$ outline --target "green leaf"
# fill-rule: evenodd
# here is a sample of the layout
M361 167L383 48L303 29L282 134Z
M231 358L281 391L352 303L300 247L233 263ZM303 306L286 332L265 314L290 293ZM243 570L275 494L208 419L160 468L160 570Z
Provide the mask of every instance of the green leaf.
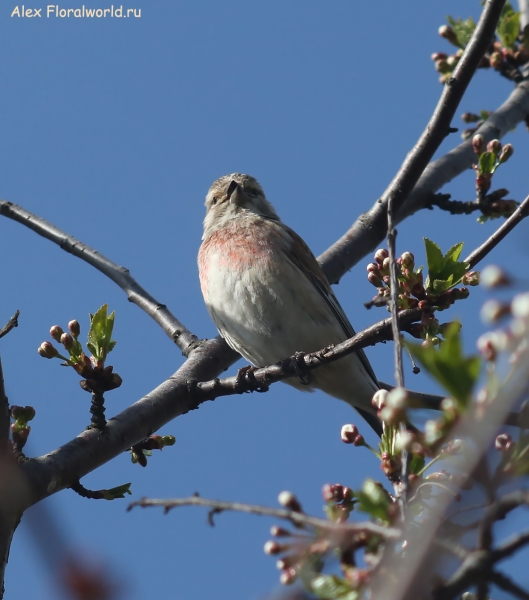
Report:
M90 328L88 334L88 338L87 347L90 351L96 360L104 361L109 352L114 348L116 342L111 339L114 324L115 312L107 316L108 306L106 303L94 314L90 314L91 319Z
M481 173L493 173L495 169L497 158L495 154L491 152L483 152L479 157L479 169Z
M409 465L409 469L410 473L414 474L418 474L423 468L425 463L425 456L417 454L412 454L411 459Z
M364 483L362 489L354 494L358 499L358 509L374 518L389 524L390 520L389 514L390 500L386 491L372 479L367 479Z
M509 2L506 2L502 14L498 23L497 30L498 36L503 46L507 48L514 49L515 47L516 40L520 30L520 13L515 11Z
M405 343L412 355L435 380L443 386L450 396L455 399L460 409L465 409L471 397L472 391L480 373L481 361L478 356L472 356L464 357L462 351L461 338L458 332L459 326L455 324L446 331L444 340L437 351L433 346L423 346L419 344Z
M104 499L108 500L112 500L120 498L120 499L125 498L125 494L133 495L130 489L131 483L127 483L107 490L105 490L105 497Z
M462 261L458 261L463 248L463 243L459 243L450 248L444 257L440 248L431 240L424 238L427 257L428 269L428 276L425 281L425 288L432 290L436 294L440 294L450 289L459 283L468 269L468 264Z
M427 264L428 270L430 274L437 273L441 271L444 264L444 260L442 252L438 245L434 242L428 239L429 238L424 238L425 245L427 258Z
M448 259L455 263L457 262L461 254L464 244L465 243L461 242L457 244L456 244L449 249L446 254L445 259L445 260Z
M359 592L352 589L351 584L346 580L335 575L331 575L319 574L310 584L310 588L313 594L318 598L322 600L356 600L359 596Z
M468 43L473 33L476 26L474 20L470 17L465 21L459 17L456 21L452 16L447 16L447 20L454 31L456 35L459 47L464 49Z

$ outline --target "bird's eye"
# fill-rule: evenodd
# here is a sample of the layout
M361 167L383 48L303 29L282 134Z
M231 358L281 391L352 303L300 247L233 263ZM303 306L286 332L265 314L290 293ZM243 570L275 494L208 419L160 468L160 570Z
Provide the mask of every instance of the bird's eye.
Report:
M217 204L218 199L217 197L213 197L212 200L212 204L215 205Z

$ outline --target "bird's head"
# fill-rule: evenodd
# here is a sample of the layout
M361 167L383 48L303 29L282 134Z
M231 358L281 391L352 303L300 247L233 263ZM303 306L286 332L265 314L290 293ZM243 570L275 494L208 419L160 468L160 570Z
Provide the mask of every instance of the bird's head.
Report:
M219 177L211 186L206 197L206 216L204 220L204 234L203 239L207 237L219 227L227 224L242 214L250 212L270 219L279 220L277 213L266 197L262 188L255 178L249 175L237 173Z

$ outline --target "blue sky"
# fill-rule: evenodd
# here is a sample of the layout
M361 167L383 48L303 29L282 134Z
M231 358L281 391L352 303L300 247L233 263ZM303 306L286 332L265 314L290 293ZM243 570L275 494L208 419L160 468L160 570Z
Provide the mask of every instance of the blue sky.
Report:
M135 278L201 338L217 334L201 299L196 266L205 194L213 179L236 170L256 176L283 219L300 233L318 255L380 196L425 125L442 90L429 55L451 47L436 34L446 15L479 17L479 1L410 2L278 2L140 0L122 7L141 9L141 18L46 18L46 4L39 19L10 17L17 4L4 3L0 11L1 80L0 159L2 197L37 213L130 270ZM379 465L366 451L345 446L339 438L341 424L361 421L347 405L318 394L304 395L279 383L268 393L213 401L162 429L177 436L177 445L154 455L144 470L123 455L82 481L94 490L132 481L133 498L183 496L198 492L205 497L274 505L283 488L295 492L309 512L321 514L321 486L338 481L357 489L367 475L379 477ZM77 318L86 333L88 314L107 302L116 312L116 348L110 358L125 383L107 398L107 415L114 415L171 375L183 361L180 353L158 327L101 274L17 224L1 218L2 292L0 322L20 308L20 326L0 342L7 392L12 403L36 407L28 453L42 454L71 439L89 423L89 396L78 387L77 376L35 353L51 326ZM278 586L274 560L261 552L273 520L224 513L210 529L201 509L182 509L164 517L159 510L124 511L128 502L87 501L67 490L45 502L70 549L108 567L126 600L150 597L259 599ZM418 263L424 262L422 236L437 240L444 250L462 240L468 252L489 236L498 222L479 226L474 217L452 217L437 210L421 212L399 227L398 248L416 253ZM31 524L45 519L37 506L33 519L25 518L13 543L6 579L7 598L58 598L55 576L35 546ZM364 274L368 257L337 286L337 295L357 330L386 316L382 309L365 310L363 303L375 294ZM458 112L492 110L506 98L513 86L493 72L479 72ZM510 188L512 198L522 200L529 192L523 170L529 159L527 133L522 126L508 138L515 146L515 157L497 173L495 186ZM526 222L491 256L491 260L517 270L527 259ZM451 309L450 317L462 317L468 349L483 329L477 313L486 293L473 289L472 299ZM380 380L393 381L392 350L390 344L367 351ZM470 171L444 189L459 199L472 199L475 179ZM413 376L407 364L406 385L423 391L437 388L422 375ZM457 133L443 143L442 152L460 142ZM48 539L48 559L59 548L58 540ZM108 8L112 5L87 0L86 7ZM528 585L527 573L518 576L519 583ZM80 8L72 1L59 7Z

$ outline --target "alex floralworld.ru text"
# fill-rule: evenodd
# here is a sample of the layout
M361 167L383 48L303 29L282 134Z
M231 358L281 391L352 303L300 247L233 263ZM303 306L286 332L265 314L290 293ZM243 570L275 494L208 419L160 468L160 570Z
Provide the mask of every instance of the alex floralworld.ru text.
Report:
M11 17L34 18L41 18L44 16L47 18L57 17L58 18L89 18L93 17L98 18L112 17L117 18L126 18L130 17L141 18L141 9L125 8L121 5L117 6L112 5L108 8L88 8L83 5L78 8L62 8L58 5L47 5L46 8L30 8L25 5L17 5L11 13Z

